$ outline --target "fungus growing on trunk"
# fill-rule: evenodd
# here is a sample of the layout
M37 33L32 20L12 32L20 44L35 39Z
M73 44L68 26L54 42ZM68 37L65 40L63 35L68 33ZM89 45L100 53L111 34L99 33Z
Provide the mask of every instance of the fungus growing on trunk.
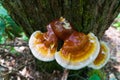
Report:
M89 66L90 67L94 69L99 69L103 67L108 61L110 57L110 51L106 43L102 41L100 43L100 49L99 53L97 57Z
M29 46L34 56L38 59L42 61L51 61L55 59L58 63L58 64L67 69L77 70L87 66L92 67L94 69L99 69L105 65L109 58L109 49L105 43L104 42L100 42L99 44L98 38L92 33L87 34L87 35L81 32L79 32L75 31L71 25L65 18L61 17L62 18L52 21L47 27L47 32L43 33L39 31L34 32L31 36L29 42ZM58 41L61 40L65 42L59 51L57 51Z
M88 65L93 62L96 58L98 54L100 49L100 45L98 40L96 36L92 33L90 33L87 35L83 34L85 33L81 33L74 31L76 32L74 32L70 35L68 39L65 40L63 45L61 49L55 54L55 58L58 63L58 64L67 69L71 69L75 70L80 69Z
M52 29L50 25L48 25L47 28L47 32L45 33L43 33L39 31L34 32L31 36L29 42L29 46L34 56L38 59L44 61L50 61L54 60L54 54L55 54L57 50L57 46L58 44L57 45L58 40Z
M59 39L64 40L70 36L73 32L74 30L70 23L64 18L62 17L59 18L61 19L58 19L50 23L51 26L54 32Z

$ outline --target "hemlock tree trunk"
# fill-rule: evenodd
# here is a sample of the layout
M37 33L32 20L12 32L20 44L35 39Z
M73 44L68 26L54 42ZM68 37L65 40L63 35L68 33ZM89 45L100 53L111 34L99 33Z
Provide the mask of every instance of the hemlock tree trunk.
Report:
M72 23L73 27L74 27L79 31L86 33L91 32L95 33L99 38L101 38L105 31L108 28L120 11L120 0L1 0L1 1L6 9L7 9L9 13L16 22L18 24L22 27L27 34L28 35L30 35L34 32L32 31L38 30L45 31L46 29L46 25L53 20L62 16Z

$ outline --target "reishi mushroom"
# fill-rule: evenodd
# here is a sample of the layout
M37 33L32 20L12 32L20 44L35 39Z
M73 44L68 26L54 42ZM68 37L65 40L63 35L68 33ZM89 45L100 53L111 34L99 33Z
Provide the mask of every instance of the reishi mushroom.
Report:
M64 41L66 39L74 32L74 30L70 23L64 18L62 17L60 17L60 19L55 20L52 22L50 24L54 32L58 38Z
M55 54L57 50L57 47L58 43L57 45L58 40L52 29L50 25L48 25L47 28L47 32L45 33L43 33L39 31L34 32L31 36L29 42L29 46L34 56L38 59L42 61L50 61L54 60L54 54Z
M103 67L108 61L110 57L110 52L109 48L105 42L104 41L100 41L100 49L99 53L97 57L89 66L90 67L94 69L99 69Z
M29 46L34 56L38 59L42 61L51 61L55 59L56 59L57 63L63 67L67 69L77 70L87 66L91 67L94 69L99 69L103 66L105 65L108 60L109 56L109 49L104 42L99 42L99 41L96 36L92 33L91 32L88 34L87 35L81 32L77 32L76 29L75 31L71 25L65 18L61 17L60 19L57 19L51 22L47 27L47 32L43 33L41 31L37 31L32 34L29 41ZM57 52L58 42L60 40L64 41L64 43L60 50L58 51Z
M70 69L71 69L75 70L80 69L86 66L92 62L94 61L98 54L100 47L100 45L97 38L93 33L89 33L88 35L83 34L85 33L73 32L69 38L65 40L63 45L61 49L55 54L55 58L59 65L60 65L65 68Z

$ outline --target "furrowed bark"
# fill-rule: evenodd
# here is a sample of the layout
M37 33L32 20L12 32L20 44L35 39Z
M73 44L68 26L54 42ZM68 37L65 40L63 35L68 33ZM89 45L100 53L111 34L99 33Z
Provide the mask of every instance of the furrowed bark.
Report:
M120 11L120 0L4 0L2 1L1 1L4 6L8 11L8 12L16 22L17 24L23 28L26 33L26 34L30 36L33 32L33 31L37 30L46 31L46 25L53 20L62 16L69 20L75 28L77 30L85 33L92 32L96 34L99 38L100 39L104 33L105 31L111 24Z

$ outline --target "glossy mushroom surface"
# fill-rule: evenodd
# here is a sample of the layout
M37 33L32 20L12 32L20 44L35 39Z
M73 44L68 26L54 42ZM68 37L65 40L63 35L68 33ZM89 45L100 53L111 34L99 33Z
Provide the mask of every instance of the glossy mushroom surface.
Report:
M51 22L47 27L47 32L43 33L39 31L34 32L31 36L29 42L29 46L34 56L38 59L42 61L51 61L55 59L56 59L57 63L63 67L67 69L77 70L82 68L88 66L94 69L99 69L103 67L107 62L109 58L109 49L107 45L102 41L101 40L100 44L96 36L92 33L90 33L87 35L83 33L75 31L71 25L66 19L62 17L59 19L57 19ZM61 40L65 42L59 51L57 51L58 44L58 40Z
M63 45L59 52L58 51L55 55L55 58L59 65L60 65L65 68L70 69L71 69L75 70L80 69L86 66L92 62L94 61L98 54L100 49L100 45L97 38L93 33L89 33L88 35L83 34L85 33L80 33L75 31L75 32L72 33L69 38L65 40Z
M100 44L100 49L99 53L97 57L93 62L94 63L92 63L88 66L94 69L99 69L103 67L108 61L110 57L110 52L109 48L105 42L101 41Z
M61 18L54 21L50 23L50 25L52 28L54 32L59 39L64 40L70 36L73 32L74 30L71 25L67 20L64 19L66 18L61 17Z
M44 61L50 61L54 60L54 54L56 53L57 49L57 44L58 40L52 29L50 25L48 25L47 28L48 31L45 33L43 33L39 31L34 32L31 36L29 42L29 46L34 56L38 59Z

